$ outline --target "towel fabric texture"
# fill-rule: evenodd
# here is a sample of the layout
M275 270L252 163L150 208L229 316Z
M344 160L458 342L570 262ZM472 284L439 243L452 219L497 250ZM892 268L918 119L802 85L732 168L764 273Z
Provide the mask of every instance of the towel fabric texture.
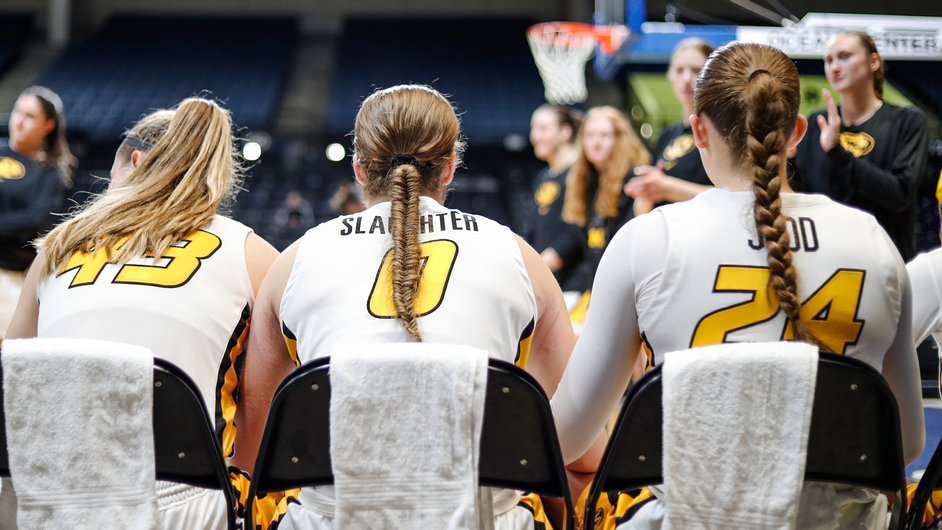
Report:
M335 528L413 529L417 528L472 529L493 525L493 509L489 504L489 489L477 487L480 439L487 380L488 357L486 352L463 346L434 344L403 343L342 346L332 351L330 365L331 398L330 411L331 433L330 447L336 496Z
M157 506L155 486L155 457L153 427L153 355L145 348L101 341L62 339L3 340L2 353L5 421L12 481L17 495L17 522L20 529L152 529L157 525Z
M663 372L663 461L666 511L663 529L790 529L795 527L800 495L802 489L818 363L818 349L805 343L790 342L725 344L666 354Z

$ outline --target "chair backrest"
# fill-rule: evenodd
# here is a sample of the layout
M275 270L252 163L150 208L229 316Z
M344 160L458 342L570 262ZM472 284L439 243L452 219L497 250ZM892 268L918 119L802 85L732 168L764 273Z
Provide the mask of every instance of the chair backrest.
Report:
M574 514L567 480L554 424L546 395L533 377L510 363L491 358L489 363L488 380L480 446L479 485L517 489L565 499L567 508L567 529L574 528ZM301 487L333 484L330 454L330 433L329 410L330 399L329 358L321 358L306 364L293 371L280 385L273 398L253 474L249 502L259 494Z
M155 447L156 479L182 483L205 488L222 490L227 500L228 529L236 529L236 502L235 495L219 445L213 433L206 407L197 386L188 375L170 362L154 358L153 423ZM2 366L0 361L0 476L10 476L3 407Z
M883 377L866 363L841 355L820 353L808 445L805 480L848 484L886 491L901 492L905 487L904 465L899 413L895 397ZM629 392L603 457L586 506L586 514L592 514L602 491L623 491L662 483L662 392L661 365L650 370ZM590 530L594 524L594 517L586 516L586 525ZM899 516L900 502L896 502L895 518ZM635 436L642 431L645 436Z

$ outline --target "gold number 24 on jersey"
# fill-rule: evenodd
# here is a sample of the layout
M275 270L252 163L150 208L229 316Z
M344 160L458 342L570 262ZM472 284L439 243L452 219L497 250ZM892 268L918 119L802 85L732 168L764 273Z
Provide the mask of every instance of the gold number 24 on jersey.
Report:
M731 292L752 293L753 299L717 310L703 317L697 325L691 340L691 347L724 343L728 333L773 319L779 312L779 301L774 291L769 289L770 270L766 267L730 266L719 266L714 286L714 292ZM856 344L865 321L856 319L866 271L851 269L839 269L801 305L800 317L810 330L835 352L842 354L848 344ZM794 338L793 327L789 321L783 330L781 339L788 340Z
M182 246L170 246L161 258L167 262L159 265L124 264L114 278L112 283L146 285L171 288L183 285L194 275L199 268L202 260L211 256L221 245L220 237L202 230L197 230L181 240ZM107 252L95 251L87 253L75 252L57 276L78 268L69 288L93 284L108 263ZM120 249L124 239L115 247Z

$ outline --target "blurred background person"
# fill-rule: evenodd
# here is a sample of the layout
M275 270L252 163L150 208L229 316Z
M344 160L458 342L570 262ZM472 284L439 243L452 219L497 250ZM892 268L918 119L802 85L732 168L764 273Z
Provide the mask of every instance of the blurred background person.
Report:
M667 74L674 93L682 107L682 119L663 128L653 151L656 166L645 165L635 168L636 177L629 180L624 191L635 199L634 214L645 213L658 204L684 201L689 199L712 186L701 161L699 150L695 148L693 136L689 120L694 111L694 89L701 69L714 49L712 45L699 38L688 38L678 43L671 56Z
M917 189L925 171L928 154L928 133L926 115L917 107L897 107L883 101L884 64L873 40L868 34L860 31L844 31L832 38L826 50L824 59L826 76L833 89L840 95L840 106L836 104L829 90L822 91L826 108L812 113L808 119L810 129L798 147L796 161L799 186L805 191L825 194L837 201L872 213L887 232L907 262L915 255L915 205Z
M65 190L70 184L70 179L75 160L70 152L65 133L65 116L61 98L47 88L34 86L23 91L17 99L10 116L8 145L0 147L0 340L4 336L17 303L26 272L36 255L32 240L53 226L55 213L61 211Z
M344 182L337 187L329 202L332 212L336 215L352 215L363 211L367 208L364 202L361 188L353 182Z
M541 256L564 290L571 275L583 258L582 230L578 226L567 223L562 219L562 207L565 195L567 174L577 155L573 145L583 120L583 112L560 105L543 104L534 112L531 119L530 140L536 157L549 165L536 176L533 187L533 201L529 203L525 226L521 235Z
M274 224L275 230L272 238L274 245L279 251L283 250L315 225L314 211L310 202L306 200L298 190L291 190L287 194L283 204L275 211Z
M634 168L651 163L651 156L635 133L626 117L617 109L607 106L591 108L587 113L585 122L577 140L577 157L567 176L565 198L562 215L564 221L581 227L585 259L577 273L581 277L569 284L579 291L587 292L591 287L601 256L617 230L632 217L632 198L624 194L623 189L626 179L631 178ZM574 321L581 321L581 311L577 306ZM588 303L588 296L583 296L580 307Z

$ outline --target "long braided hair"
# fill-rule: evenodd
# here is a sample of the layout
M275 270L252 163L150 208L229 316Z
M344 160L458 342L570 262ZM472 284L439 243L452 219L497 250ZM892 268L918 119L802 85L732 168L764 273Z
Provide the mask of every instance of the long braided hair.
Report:
M365 195L369 198L391 200L390 229L393 241L392 258L392 293L397 315L405 328L418 342L422 341L415 306L419 285L421 266L419 197L423 194L438 197L444 193L443 175L452 159L458 165L465 144L460 140L459 122L452 106L443 95L431 88L419 85L402 85L375 92L364 101L356 117L354 144L359 163L366 173Z
M798 292L799 273L794 266L786 217L782 211L781 190L785 172L787 142L796 124L800 99L800 84L796 68L786 55L776 48L767 45L732 43L721 48L709 56L698 80L695 95L695 114L709 118L732 152L742 154L741 162L753 175L754 217L758 234L764 239L768 254L767 261L770 271L769 284L778 300L779 306L793 325L795 339L813 344L826 351L831 351L800 319L801 302Z

